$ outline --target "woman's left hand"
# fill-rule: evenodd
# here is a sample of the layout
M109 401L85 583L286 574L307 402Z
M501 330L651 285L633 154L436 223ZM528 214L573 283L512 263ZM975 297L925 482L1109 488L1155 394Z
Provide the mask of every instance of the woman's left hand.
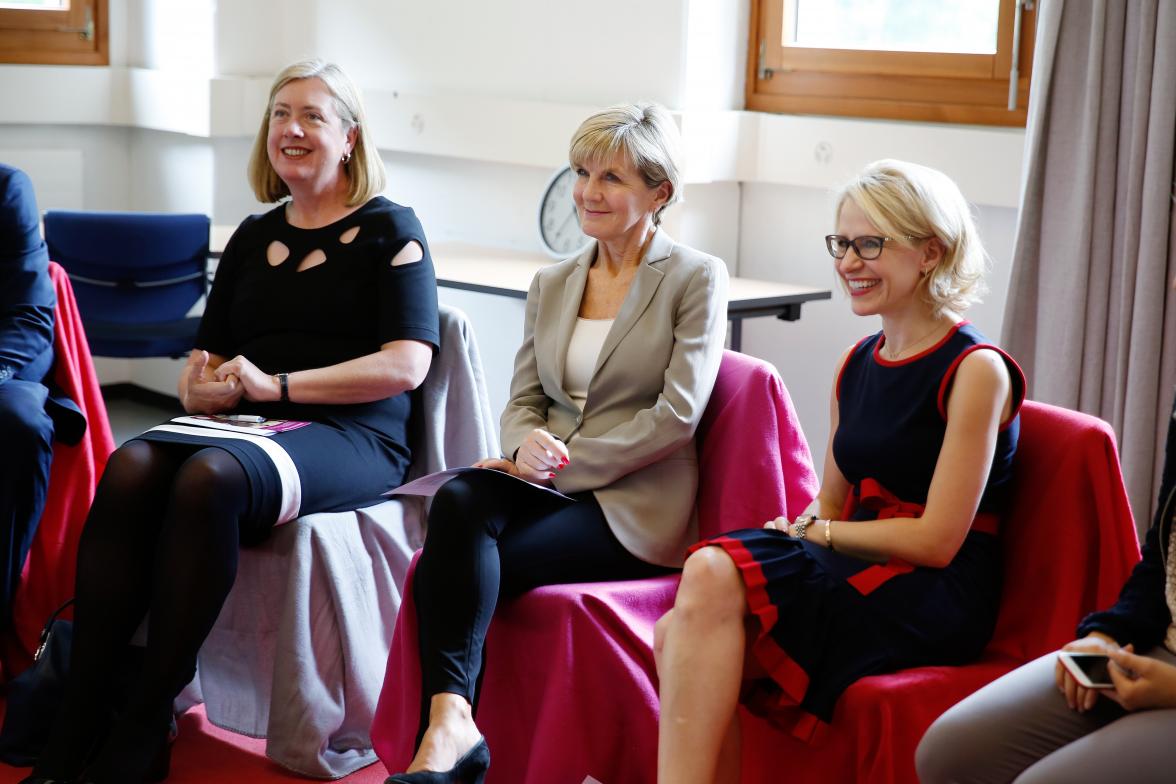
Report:
M278 401L280 397L280 388L274 376L263 372L250 361L242 355L238 355L216 367L215 373L217 380L225 380L230 374L237 377L244 391L243 396L248 402L263 402Z
M519 472L513 461L503 458L485 458L472 464L472 468L477 468L494 470L513 475L518 476Z
M1115 689L1101 692L1128 711L1176 707L1176 666L1156 659L1135 654L1132 645L1119 649L1111 649L1107 651L1113 663L1109 670Z

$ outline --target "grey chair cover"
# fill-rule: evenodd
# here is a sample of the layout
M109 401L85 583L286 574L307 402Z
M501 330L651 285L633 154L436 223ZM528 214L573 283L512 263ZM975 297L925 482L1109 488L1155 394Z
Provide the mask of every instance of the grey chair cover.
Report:
M242 550L237 580L216 624L200 652L198 677L176 703L181 710L203 700L211 723L244 735L267 739L266 755L286 768L310 777L337 779L376 761L369 734L411 554L423 543L426 509L421 498L403 497L351 512L306 515L279 527L262 546ZM412 439L413 457L409 479L499 454L496 422L490 410L480 359L470 322L460 310L441 306L441 349L420 391Z

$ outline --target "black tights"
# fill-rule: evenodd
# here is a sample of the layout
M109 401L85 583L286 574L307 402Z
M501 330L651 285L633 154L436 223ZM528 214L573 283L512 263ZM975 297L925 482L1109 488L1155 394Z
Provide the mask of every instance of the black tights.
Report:
M486 471L463 474L447 482L434 497L429 514L426 542L416 567L413 587L418 619L422 677L421 721L416 744L427 728L431 696L440 693L457 693L474 705L483 663L483 644L498 599L516 596L539 586L566 583L640 579L678 571L646 562L629 553L612 533L602 511L591 492L575 494L576 503L570 503L505 476Z
M88 782L140 782L166 739L174 698L194 676L198 650L211 629L236 577L240 520L251 498L245 471L229 453L218 448L192 449L133 440L113 454L102 478L79 544L71 671L66 697L49 743L34 771L35 775L70 779L87 769ZM126 693L119 694L116 675L126 664L131 637L149 611L149 626L142 666Z

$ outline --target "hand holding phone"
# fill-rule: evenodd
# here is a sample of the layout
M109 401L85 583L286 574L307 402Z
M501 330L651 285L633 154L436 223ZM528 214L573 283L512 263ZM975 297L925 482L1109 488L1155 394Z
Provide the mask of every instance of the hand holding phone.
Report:
M1109 657L1104 654L1073 651L1059 651L1058 656L1060 661L1067 671L1081 686L1092 689L1113 689L1114 685L1108 669L1111 664Z

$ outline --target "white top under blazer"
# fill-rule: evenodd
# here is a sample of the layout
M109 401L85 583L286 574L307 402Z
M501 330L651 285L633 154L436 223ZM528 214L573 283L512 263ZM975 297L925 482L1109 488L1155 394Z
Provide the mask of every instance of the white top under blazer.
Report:
M608 333L616 319L588 319L577 316L577 322L573 330L566 359L564 378L564 389L577 407L583 411L596 363Z

